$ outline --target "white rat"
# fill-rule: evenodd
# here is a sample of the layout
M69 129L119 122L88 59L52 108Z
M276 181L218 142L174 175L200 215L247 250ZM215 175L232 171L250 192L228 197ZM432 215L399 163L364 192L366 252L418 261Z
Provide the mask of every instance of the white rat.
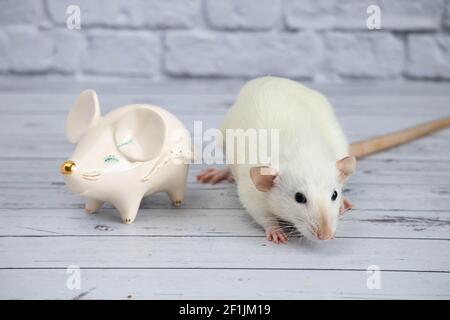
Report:
M301 234L310 239L328 240L334 238L340 214L352 208L352 204L342 194L343 185L354 171L357 158L406 142L450 125L450 118L439 120L407 130L349 145L331 106L323 95L294 81L276 77L264 77L252 80L244 85L235 103L228 111L222 125L225 147L227 144L226 129L279 129L279 168L271 168L265 165L251 164L237 164L235 160L227 159L227 163L231 163L225 170L208 169L198 175L198 181L205 183L216 183L222 180L236 181L240 201L257 223L265 229L268 240L278 243L287 243L288 237L279 224L280 220L290 222ZM245 158L249 160L247 147ZM260 171L265 168L265 172Z
M190 135L183 125L174 115L157 106L138 104L123 106L102 117L97 94L90 89L81 93L69 114L66 124L66 134L69 141L78 144L69 159L61 165L60 171L64 175L65 181L71 191L86 198L86 211L93 214L106 202L110 202L119 210L123 223L130 224L135 220L142 198L156 192L166 192L176 207L183 202L190 157Z

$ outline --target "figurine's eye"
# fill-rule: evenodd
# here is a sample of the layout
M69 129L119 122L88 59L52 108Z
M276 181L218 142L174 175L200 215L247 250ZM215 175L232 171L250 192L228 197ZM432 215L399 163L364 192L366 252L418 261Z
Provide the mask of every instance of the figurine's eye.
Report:
M295 198L296 202L301 203L303 204L307 202L307 199L306 198L302 193L298 192L295 194Z
M109 156L105 157L104 162L108 164L111 164L119 162L119 159L114 155L107 155Z
M335 190L332 195L331 198L332 201L335 201L337 199L338 195L337 191Z

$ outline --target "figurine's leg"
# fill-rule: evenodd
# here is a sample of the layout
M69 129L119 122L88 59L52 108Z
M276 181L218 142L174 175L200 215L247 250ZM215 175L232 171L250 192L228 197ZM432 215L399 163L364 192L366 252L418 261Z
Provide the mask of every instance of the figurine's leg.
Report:
M90 198L86 198L86 202L85 209L86 213L91 214L96 213L101 207L104 203L105 202L97 200Z
M127 224L131 224L135 219L138 212L139 208L142 198L132 199L129 198L124 200L115 202L114 205L119 212L123 223Z
M180 181L179 184L172 186L167 192L168 195L174 206L179 207L183 201L185 196L186 186L186 181Z
M212 168L208 168L204 170L197 175L197 180L202 183L207 183L216 184L222 181L226 180L230 182L234 182L234 178L229 167L227 167L222 169Z

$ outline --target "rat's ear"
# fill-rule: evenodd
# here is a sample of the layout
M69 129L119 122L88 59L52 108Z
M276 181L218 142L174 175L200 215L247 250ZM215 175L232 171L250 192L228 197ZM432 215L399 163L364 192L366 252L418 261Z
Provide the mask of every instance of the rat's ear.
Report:
M268 167L252 167L250 170L250 175L253 182L256 188L260 191L265 192L270 191L273 186L274 182L274 180L277 176L278 174L276 170L272 168Z
M337 167L340 172L340 178L341 182L346 182L349 177L354 171L356 167L356 158L353 156L347 156L337 161L336 164Z
M115 136L115 143L123 155L131 161L147 161L152 159L161 153L166 137L166 126L164 120L156 111L145 108L138 108L131 110L121 119L116 123Z
M75 143L79 141L81 137L85 132L88 129L100 118L101 114L98 98L96 92L92 90L85 90L79 95L67 118L65 130L66 136L70 142Z

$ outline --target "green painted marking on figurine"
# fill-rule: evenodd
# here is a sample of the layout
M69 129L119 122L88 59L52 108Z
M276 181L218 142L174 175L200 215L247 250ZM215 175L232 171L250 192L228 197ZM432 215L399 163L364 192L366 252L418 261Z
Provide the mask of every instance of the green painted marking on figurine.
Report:
M131 144L132 143L132 139L130 139L117 145L118 149L119 148L128 144Z
M108 155L104 160L105 163L115 163L119 162L119 159L114 155Z

